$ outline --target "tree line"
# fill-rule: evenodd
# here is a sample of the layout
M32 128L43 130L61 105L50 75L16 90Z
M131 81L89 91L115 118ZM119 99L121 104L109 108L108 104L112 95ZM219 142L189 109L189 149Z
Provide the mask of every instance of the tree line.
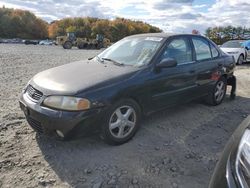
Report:
M15 38L34 39L38 39L47 38L48 36L48 23L38 18L32 13L31 12L17 9L10 9L6 8L2 7L4 8L0 8L0 38Z
M142 33L150 33L163 32L158 28L143 22L139 21L135 21L127 19L121 18L117 18L113 20L93 18L89 17L83 18L78 18L65 18L61 20L51 23L48 28L49 37L54 38L57 36L64 35L68 32L75 32L77 37L95 38L96 34L101 34L110 39L112 42L117 41L125 37L125 36Z
M58 36L66 35L67 32L75 32L77 37L95 38L96 34L102 34L113 42L117 41L121 39L126 36L135 34L144 33L149 33L162 32L162 30L149 24L145 23L141 21L135 21L123 18L117 18L113 20L103 19L89 17L81 18L83 17L73 18L66 18L48 23L42 19L38 18L32 13L28 11L16 9L11 9L2 7L0 10L0 38L12 38L35 39L42 39L49 38L54 39ZM216 43L221 44L229 40L236 39L250 39L250 28L237 27L229 26L224 27L210 27L206 30L205 35ZM199 31L193 30L194 33Z
M36 39L42 39L49 38L54 39L58 36L66 35L67 32L75 32L77 37L95 38L97 34L102 34L113 42L121 39L126 36L134 34L153 32L163 32L158 28L143 22L139 21L135 21L127 19L121 18L117 18L113 20L93 18L89 17L83 18L66 18L56 21L51 22L50 24L39 18L29 11L22 10L16 9L11 9L2 7L0 10L0 38L13 38Z
M227 41L230 40L234 40L238 39L239 40L250 39L250 28L240 27L227 26L225 27L214 27L212 28L210 27L206 30L205 35L212 40L217 44L222 44Z

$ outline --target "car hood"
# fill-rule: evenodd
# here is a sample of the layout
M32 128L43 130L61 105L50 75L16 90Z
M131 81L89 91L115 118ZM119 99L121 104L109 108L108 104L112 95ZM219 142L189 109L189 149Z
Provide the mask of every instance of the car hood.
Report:
M81 92L87 90L94 89L98 89L101 87L106 87L113 84L121 82L131 77L137 70L139 69L131 66L120 66L110 63L104 64L93 60L91 61L80 61L72 63L67 64L57 67L41 72L36 75L31 79L30 84L37 89L41 91L46 95L52 95L56 94L63 95L73 95Z
M232 52L238 52L242 51L242 48L223 48L222 46L221 50L227 53Z

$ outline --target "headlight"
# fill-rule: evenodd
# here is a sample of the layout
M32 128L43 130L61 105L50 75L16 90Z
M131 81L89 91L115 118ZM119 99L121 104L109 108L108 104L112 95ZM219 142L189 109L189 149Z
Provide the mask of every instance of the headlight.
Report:
M48 107L64 110L75 111L86 110L90 108L90 101L86 99L82 98L73 97L67 96L48 96L43 102L44 105Z
M236 171L237 177L242 188L243 187L250 187L250 130L248 129L247 129L244 134L240 142L240 144L238 150L236 161Z

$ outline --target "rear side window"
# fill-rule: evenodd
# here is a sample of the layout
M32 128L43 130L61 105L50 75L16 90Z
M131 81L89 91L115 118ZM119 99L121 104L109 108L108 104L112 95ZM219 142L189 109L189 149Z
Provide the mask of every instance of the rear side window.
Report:
M215 58L219 56L219 52L218 51L213 44L210 43L211 50L212 54L212 57Z
M212 57L208 41L204 39L200 38L194 38L192 39L196 54L196 58L198 61L205 60L213 58Z
M177 64L179 64L187 62L191 62L192 60L192 55L191 48L189 42L186 38L175 38L177 39L173 39L166 48L161 56L161 60L165 58L172 58L176 60L177 62Z

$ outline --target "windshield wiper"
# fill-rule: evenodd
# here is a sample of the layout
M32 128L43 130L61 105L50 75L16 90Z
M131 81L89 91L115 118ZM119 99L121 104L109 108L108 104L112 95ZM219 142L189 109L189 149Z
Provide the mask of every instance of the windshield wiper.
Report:
M105 61L103 59L98 56L96 56L88 58L88 60L91 60L95 58L96 57L99 62L103 63Z
M112 59L108 58L100 58L103 60L112 62L116 65L118 65L123 66L124 64L116 61Z

